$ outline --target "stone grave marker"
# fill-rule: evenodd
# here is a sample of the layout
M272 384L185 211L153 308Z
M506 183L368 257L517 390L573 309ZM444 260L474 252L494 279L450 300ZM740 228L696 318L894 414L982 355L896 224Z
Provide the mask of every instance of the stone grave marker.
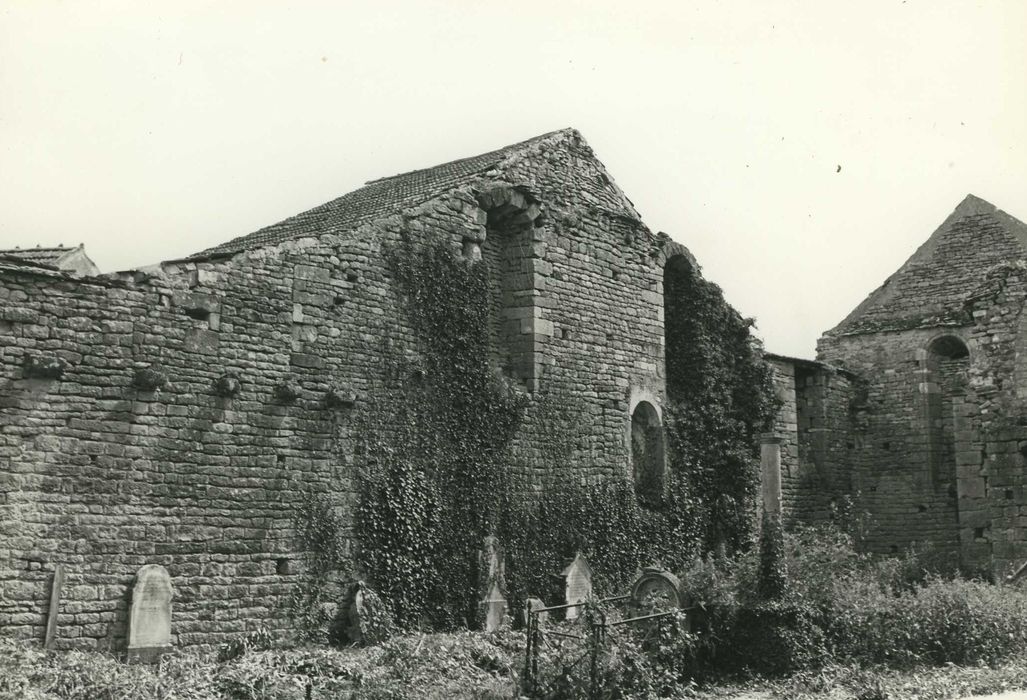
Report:
M171 648L171 622L172 610L171 603L173 592L169 574L163 566L151 564L141 567L136 575L136 580L132 593L128 633L128 658L129 662L154 663Z
M60 604L61 591L65 581L65 572L63 564L56 564L51 589L50 605L48 609L47 622L45 634L44 648L48 650L53 650L57 632L57 623Z
M579 551L572 561L561 573L564 580L564 595L566 604L581 603L587 600L592 594L592 581L593 573L591 568L584 556ZM576 619L580 614L580 607L572 607L566 609L564 618L568 620Z
M357 581L351 586L338 623L342 626L330 634L341 633L341 642L363 645L376 644L386 641L394 631L390 610L383 599L362 581Z
M646 608L651 608L655 611L661 611L683 607L684 603L680 590L680 582L678 578L668 571L655 567L646 567L631 587L631 595L635 605Z
M504 554L498 539L494 536L488 536L484 542L484 547L480 554L481 588L483 596L479 603L480 615L485 630L489 632L497 631L505 622L508 606L503 590L505 586L505 569Z

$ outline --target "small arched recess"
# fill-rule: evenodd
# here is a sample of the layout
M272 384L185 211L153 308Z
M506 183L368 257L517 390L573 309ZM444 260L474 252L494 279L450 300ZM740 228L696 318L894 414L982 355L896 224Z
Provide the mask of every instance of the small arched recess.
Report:
M647 401L639 401L635 406L631 415L630 443L632 476L636 495L643 504L650 507L656 507L661 504L666 486L666 465L663 426L659 412L653 404Z

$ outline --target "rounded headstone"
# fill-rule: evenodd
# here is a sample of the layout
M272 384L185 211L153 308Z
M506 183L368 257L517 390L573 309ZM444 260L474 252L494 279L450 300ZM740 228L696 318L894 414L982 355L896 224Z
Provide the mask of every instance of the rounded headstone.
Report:
M667 570L651 567L643 569L642 573L632 586L631 595L633 601L637 606L659 610L666 610L683 607L684 602L680 587L680 580Z

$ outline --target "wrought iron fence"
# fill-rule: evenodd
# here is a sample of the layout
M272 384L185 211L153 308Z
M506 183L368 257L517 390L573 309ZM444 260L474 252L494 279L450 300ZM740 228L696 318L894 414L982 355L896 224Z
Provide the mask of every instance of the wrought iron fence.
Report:
M633 595L625 594L601 599L537 608L532 608L529 602L525 604L526 639L524 668L522 676L522 693L529 697L543 697L553 693L555 683L569 674L587 658L589 667L587 689L589 700L598 700L601 689L599 674L599 657L610 628L656 620L658 634L660 621L666 617L690 611L694 608L678 608L610 621L602 607L603 604L616 603L633 599ZM547 637L554 637L574 639L584 642L584 651L569 663L563 664L563 673L546 684L539 673L539 657L543 645L551 646ZM586 607L586 614L581 616L586 628L579 634L553 629L543 630L539 619L542 614L561 612L580 607Z

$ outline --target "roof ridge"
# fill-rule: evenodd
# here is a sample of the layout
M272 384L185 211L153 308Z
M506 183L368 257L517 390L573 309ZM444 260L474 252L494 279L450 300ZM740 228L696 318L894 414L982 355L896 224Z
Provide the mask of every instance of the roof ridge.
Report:
M572 126L539 135L513 144L479 154L456 159L426 167L403 172L366 181L364 186L380 183L399 178L413 175L459 164L468 161L482 159L503 154L514 151L558 134L571 133L577 131Z
M19 247L0 249L0 253L4 253L15 252L19 253L26 252L61 251L71 251L76 249L82 245L70 247L62 245L55 246L41 247L40 246L23 248Z
M379 218L389 211L404 209L419 205L444 191L469 183L509 159L549 140L570 137L584 141L576 129L569 127L540 135L488 152L371 181L358 188L269 225L190 255L181 260L205 259L214 256L230 256L245 250L273 245L295 238L322 235L329 232L342 233Z

